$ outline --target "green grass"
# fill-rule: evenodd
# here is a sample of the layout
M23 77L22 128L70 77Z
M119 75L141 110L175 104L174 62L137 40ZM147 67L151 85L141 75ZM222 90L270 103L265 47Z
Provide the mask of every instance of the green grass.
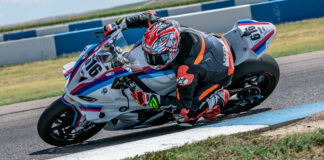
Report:
M62 74L62 66L67 63L73 60L76 60L77 54L72 54L74 55L64 56L56 59L46 60L47 61L32 62L21 65L15 65L3 67L0 68L0 86L1 90L0 95L0 106L3 105L33 100L60 95L64 92L63 88L65 83L65 80ZM317 19L314 19L291 23L283 24L277 26L278 34L271 44L269 49L266 52L272 56L277 57L290 55L313 51L320 50L324 50L324 18Z
M133 4L117 7L105 10L78 16L60 19L56 20L52 20L43 22L29 24L17 25L8 27L4 27L0 28L0 33L4 32L8 32L17 30L33 28L38 27L48 26L57 24L61 24L79 21L106 17L118 15L131 13L144 11L151 10L159 9L178 6L191 4L205 2L212 1L214 0L179 0L173 1L169 0L165 0L165 2L162 1L156 4L153 4L145 5L146 3L144 2Z
M62 73L62 65L76 60L77 54L72 54L70 55L66 55L59 58L36 62L32 62L21 65L15 65L4 67L0 67L0 86L1 90L0 95L0 106L3 105L21 102L39 99L61 95L64 91L65 78Z
M277 26L277 31L278 29L277 35L271 44L267 52L274 57L286 56L291 55L313 51L320 50L324 50L324 18L320 18L316 19L304 20L302 21L289 23L281 24Z
M203 159L324 159L324 130L319 130L308 133L295 134L284 137L278 138L267 137L251 133L246 133L228 136L222 136L214 138L210 138L206 140L174 148L164 151L149 153L142 156L137 156L133 158L127 158L136 160L159 159L177 159L181 160L186 159L190 160Z

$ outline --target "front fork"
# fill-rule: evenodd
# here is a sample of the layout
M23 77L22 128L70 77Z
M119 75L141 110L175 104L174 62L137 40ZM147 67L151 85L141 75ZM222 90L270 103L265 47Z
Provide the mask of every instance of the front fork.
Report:
M75 113L74 119L73 121L73 125L74 127L78 127L80 124L82 115L78 107L77 108L74 104L75 101L71 98L67 96L64 93L61 98L62 102L73 109Z

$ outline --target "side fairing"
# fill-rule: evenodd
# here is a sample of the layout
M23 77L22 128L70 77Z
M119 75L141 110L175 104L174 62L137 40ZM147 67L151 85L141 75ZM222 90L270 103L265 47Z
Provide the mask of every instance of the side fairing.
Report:
M71 73L76 62L71 62L63 66L63 71L62 72L66 80L67 79L68 79Z

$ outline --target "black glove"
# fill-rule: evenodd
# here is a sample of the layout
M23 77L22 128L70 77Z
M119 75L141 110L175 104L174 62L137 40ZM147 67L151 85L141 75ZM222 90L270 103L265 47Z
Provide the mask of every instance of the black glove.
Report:
M126 30L127 28L126 19L124 18L121 18L117 19L115 23L106 25L105 27L104 25L104 36L106 37L112 33L119 29Z

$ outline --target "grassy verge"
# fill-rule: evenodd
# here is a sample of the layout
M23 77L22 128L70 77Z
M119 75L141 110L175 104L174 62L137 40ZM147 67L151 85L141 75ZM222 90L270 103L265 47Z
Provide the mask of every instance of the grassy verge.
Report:
M71 54L59 58L36 62L32 62L21 65L16 65L5 67L0 67L0 86L1 90L0 95L0 105L3 105L21 102L32 100L39 99L61 95L64 91L65 78L62 74L62 65L76 60L77 54Z
M271 44L267 52L274 57L286 56L300 53L304 53L319 50L324 50L324 18L320 18L316 19L304 20L302 21L289 23L281 24L277 26L277 35Z
M53 20L42 22L30 24L19 25L7 27L0 28L0 33L2 32L6 32L24 29L39 27L48 26L58 24L68 23L73 22L93 19L106 17L118 15L125 14L150 10L160 9L170 7L193 4L198 3L210 1L214 1L212 0L179 0L173 1L167 0L164 2L162 1L158 3L154 3L152 4L146 5L146 3L139 3L122 6L109 9L93 13L89 13L89 14L72 17L55 20Z
M263 136L251 133L246 133L229 136L222 136L214 138L210 138L206 140L170 149L165 151L150 153L148 153L142 156L138 156L128 159L323 159L324 155L323 151L324 145L324 130L319 130L308 133L295 134L280 138L275 138Z
M38 99L55 96L62 94L65 81L61 72L62 70L62 65L76 59L76 54L65 56L60 58L37 62L25 63L27 64L9 66L0 68L0 86L1 90L0 95L0 106L3 105ZM277 26L278 34L271 44L271 46L268 50L267 53L275 57L285 56L294 54L303 53L311 51L322 50L324 49L324 18L317 19L314 19L291 23L283 24Z

